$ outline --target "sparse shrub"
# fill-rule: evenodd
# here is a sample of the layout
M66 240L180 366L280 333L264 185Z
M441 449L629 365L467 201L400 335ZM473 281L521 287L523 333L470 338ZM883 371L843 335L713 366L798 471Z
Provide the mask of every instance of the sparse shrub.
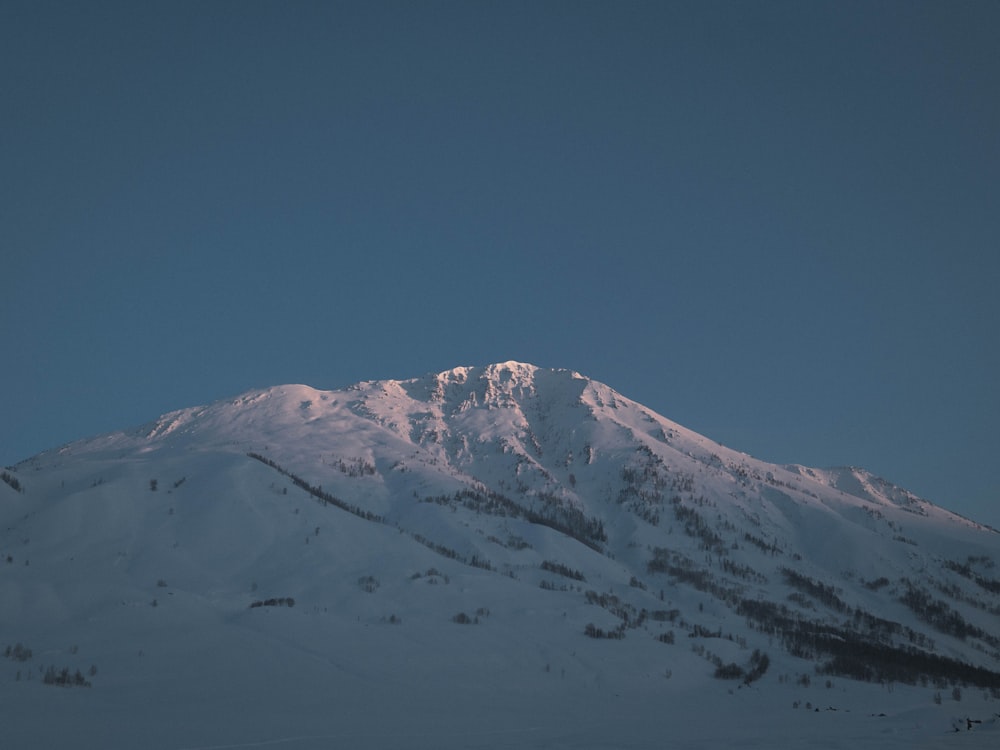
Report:
M717 679L738 679L744 676L744 671L740 666L735 663L728 663L730 664L721 665L716 668L714 675Z
M347 461L339 459L333 464L337 469L346 475L353 478L368 476L373 476L376 472L376 466L370 462L363 458L352 458Z
M558 585L550 581L544 579L539 583L539 587L544 590L557 591L568 591L569 587L565 584Z
M713 661L716 665L714 676L719 679L738 679L743 678L744 683L748 685L762 677L769 667L769 656L755 649L746 668L735 663L723 664L717 656Z
M77 686L80 687L91 687L90 681L86 680L80 671L76 670L74 674L70 674L69 668L65 667L57 671L54 666L49 666L45 671L43 677L43 684L67 687Z
M654 620L663 622L664 621L675 622L680 613L679 609L673 609L669 610L655 610L650 613L650 617Z
M625 636L625 627L624 622L620 625L612 630L606 631L598 627L592 623L588 623L585 627L584 633L589 637L597 639L605 639L622 640Z
M473 555L469 563L470 566L492 571L494 568L492 564L489 560Z
M32 657L32 650L24 646L19 642L12 647L9 644L4 651L4 656L12 660L22 662L29 661Z
M271 598L264 600L259 600L252 602L249 606L249 608L269 607L276 607L286 606L290 608L295 606L295 600L291 597L283 597L279 598Z
M369 593L373 593L380 587L380 581L372 576L363 576L358 579L358 584L362 590Z
M450 578L433 567L428 569L425 573L416 572L411 575L411 579L415 580L426 577L428 584L436 584L443 581L446 584L450 583Z
M751 656L749 667L746 672L745 683L748 685L762 677L768 670L770 663L769 656L756 648Z
M555 573L564 577L579 581L587 581L582 572L570 568L564 564L549 560L546 560L541 563L541 569Z
M531 545L521 537L513 535L509 535L507 542L504 546L516 550L521 550L532 547Z

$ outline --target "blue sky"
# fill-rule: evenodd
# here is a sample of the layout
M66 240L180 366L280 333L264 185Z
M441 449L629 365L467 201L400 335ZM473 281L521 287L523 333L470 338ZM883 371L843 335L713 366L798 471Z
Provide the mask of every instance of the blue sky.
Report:
M166 411L228 397L250 388L292 382L334 389L364 379L412 377L457 366L515 359L579 371L722 443L773 462L863 466L940 504L1000 528L1000 338L1000 56L995 49L1000 7L996 2L379 2L0 3L0 253L3 284L0 296L0 465L71 440L144 422Z

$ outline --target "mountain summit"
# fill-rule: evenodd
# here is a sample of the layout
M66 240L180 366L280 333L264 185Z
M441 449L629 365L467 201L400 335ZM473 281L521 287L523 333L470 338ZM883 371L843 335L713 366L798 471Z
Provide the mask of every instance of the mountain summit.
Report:
M169 413L139 428L86 439L39 455L5 471L0 486L0 554L7 563L0 584L0 633L57 663L25 667L93 686L74 706L79 720L123 701L161 731L163 748L259 741L294 735L290 714L328 740L323 719L302 708L331 690L345 701L338 714L362 746L381 746L420 727L429 746L469 746L467 734L441 734L442 712L469 732L485 726L512 739L511 717L538 724L538 747L573 745L576 730L554 718L564 711L579 718L614 701L617 720L593 730L611 745L656 746L677 727L661 717L664 700L704 713L704 700L739 694L752 729L766 743L769 730L751 718L774 706L836 701L812 683L839 686L836 700L846 711L897 685L906 708L941 706L941 691L975 687L984 717L1000 703L1000 582L995 571L1000 535L858 468L822 469L768 464L714 442L575 372L508 362L460 368L409 380L368 381L334 392L293 384L249 392L231 400ZM188 736L154 710L133 705L137 696L170 701L197 718ZM0 697L30 709L45 681L8 680ZM220 731L216 718L243 716L236 703L256 716L239 733ZM366 736L362 717L382 710L393 716ZM272 704L285 714L268 735ZM937 726L951 729L951 716L941 713ZM235 689L235 705L218 697Z

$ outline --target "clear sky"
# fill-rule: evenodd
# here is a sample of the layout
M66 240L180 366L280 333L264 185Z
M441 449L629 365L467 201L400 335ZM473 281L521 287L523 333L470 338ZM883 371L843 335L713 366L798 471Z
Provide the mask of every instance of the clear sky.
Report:
M577 370L730 447L779 463L862 466L944 506L1000 528L1000 2L989 1L683 2L51 2L2 0L0 9L0 464L12 464L44 449L262 386L296 382L327 388L511 359Z

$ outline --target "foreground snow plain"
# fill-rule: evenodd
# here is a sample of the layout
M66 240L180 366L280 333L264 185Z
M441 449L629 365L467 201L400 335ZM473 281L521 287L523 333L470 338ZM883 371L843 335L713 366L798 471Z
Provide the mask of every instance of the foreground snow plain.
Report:
M33 651L30 660L0 659L0 702L5 747L164 748L565 748L994 748L1000 745L1000 702L980 688L937 689L932 685L875 684L816 674L813 663L789 655L704 593L646 573L643 562L650 546L663 544L702 557L696 542L663 522L650 524L607 499L635 448L635 434L657 434L695 468L661 450L671 472L698 475L721 520L758 517L754 533L798 550L809 574L852 568L863 579L885 570L915 576L938 558L1000 557L996 533L904 494L877 507L886 519L905 518L905 543L890 544L902 521L883 537L870 509L876 499L870 474L768 466L712 443L579 376L507 362L491 370L464 368L421 380L360 385L353 390L325 393L297 385L257 392L223 404L171 414L139 430L96 438L41 455L15 468L23 492L0 482L0 647L21 642ZM556 492L603 520L609 539L599 552L550 526L422 500L468 487L469 478L493 489L519 478L528 491ZM696 637L674 622L648 621L619 640L587 638L586 625L614 629L617 617L583 597L586 590L614 593L639 607L673 609L736 638ZM716 679L698 644L728 661L743 663L754 647L769 653L771 669L752 685ZM381 517L377 522L329 505L249 453L260 456ZM788 595L765 565L778 565L751 546L730 555L764 570L753 595L780 601ZM748 484L732 484L729 466L763 475L783 493L755 495ZM81 671L91 687L58 687L42 682L47 666ZM586 580L552 574L539 566L555 559ZM966 643L942 644L962 659L975 656ZM996 630L995 618L976 608L968 616ZM787 489L801 479L812 496ZM544 459L558 448L574 458ZM676 630L673 644L655 639ZM251 607L266 600L295 604Z

